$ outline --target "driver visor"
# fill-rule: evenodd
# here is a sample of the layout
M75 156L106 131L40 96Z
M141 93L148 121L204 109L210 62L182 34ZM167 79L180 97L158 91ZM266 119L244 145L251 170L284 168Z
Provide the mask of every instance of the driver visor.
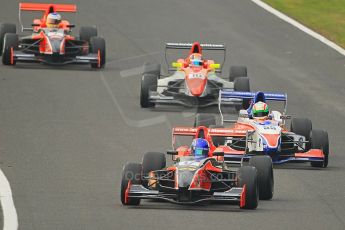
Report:
M52 24L56 25L60 23L61 21L62 20L54 19L47 19L47 24Z
M203 62L199 60L192 60L191 63L193 66L202 66Z
M207 148L195 148L194 151L195 156L203 156L207 154L208 150Z

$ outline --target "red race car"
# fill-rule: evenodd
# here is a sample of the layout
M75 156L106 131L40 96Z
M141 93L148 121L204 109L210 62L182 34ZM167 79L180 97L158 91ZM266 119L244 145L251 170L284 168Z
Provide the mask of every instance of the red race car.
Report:
M14 65L18 62L39 62L54 65L77 64L90 64L92 68L103 68L106 60L105 40L97 35L97 29L94 27L81 27L78 38L72 35L72 30L75 26L68 21L62 19L60 13L75 13L77 9L76 5L68 4L53 4L31 3L19 3L19 20L23 31L30 31L33 33L28 36L18 36L16 33L16 28L15 24L6 23L1 24L0 33L0 53L2 56L2 61L4 65ZM41 19L35 19L29 28L24 27L21 20L21 11L44 11L43 15Z
M146 63L144 66L144 72L142 77L141 86L140 101L141 107L146 108L153 107L158 104L175 104L190 107L198 106L199 107L204 107L218 104L219 90L224 89L236 91L250 91L249 79L247 76L247 68L244 66L232 66L230 70L230 75L225 79L219 75L222 71L222 67L225 61L226 53L226 47L222 44L201 44L197 42L192 43L166 43L165 55L166 59L166 63L168 66L167 54L167 50L184 49L190 51L186 58L179 59L172 63L172 68L169 68L169 76L161 76L160 69L160 64L154 63ZM206 59L203 51L223 51L223 64L216 64L214 60ZM238 104L235 100L226 102L229 105L235 105L237 109L246 108L250 105L243 100L243 104Z
M255 209L258 204L258 199L271 199L273 195L273 177L272 162L270 158L266 156L256 156L250 160L249 165L240 167L239 169L231 168L224 163L224 151L228 146L217 147L213 144L212 137L219 135L228 135L224 129L216 130L212 130L202 126L197 128L183 127L178 127L173 129L173 147L175 144L175 136L188 136L193 138L192 145L188 146L181 146L166 153L172 155L174 164L166 168L166 159L164 153L150 152L145 154L141 163L127 163L123 169L121 187L121 201L123 205L139 205L141 199L165 200L172 203L181 204L193 204L213 201L238 204L241 208L248 209Z

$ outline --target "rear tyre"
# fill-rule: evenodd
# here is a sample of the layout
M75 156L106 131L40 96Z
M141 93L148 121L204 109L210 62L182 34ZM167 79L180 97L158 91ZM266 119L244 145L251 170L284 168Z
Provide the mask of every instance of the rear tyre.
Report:
M160 77L160 75L161 65L157 63L145 63L143 67L143 74L152 74L157 76L157 79L161 78Z
M158 80L156 75L150 74L144 74L142 77L141 83L140 102L141 107L144 108L154 107L156 105L152 102L150 102L149 93L151 91L157 91L157 86Z
M239 91L250 92L250 85L249 78L247 77L236 77L234 81L234 91ZM236 110L239 111L242 109L248 109L248 108L250 104L250 99L243 99L242 105L235 105Z
M96 37L98 34L97 28L96 27L84 26L85 27L81 27L79 32L79 36L80 40L90 42L90 40L92 37Z
M290 131L295 133L296 134L303 136L306 138L306 141L310 141L310 136L312 129L312 123L310 119L304 118L293 118L291 122L290 129ZM310 149L310 143L307 143L306 146L306 150Z
M214 115L204 114L196 114L196 115L194 123L194 127L196 127L203 126L208 127L212 125L216 125L216 117Z
M98 63L91 63L91 67L94 68L104 68L106 61L106 48L105 41L103 38L99 37L92 37L90 40L90 52L98 55L99 61Z
M15 65L16 63L16 62L13 58L13 51L15 51L18 47L18 34L8 33L6 35L5 33L3 49L2 62L5 65Z
M247 77L247 67L245 66L231 66L230 69L229 80L230 82L234 82L235 79L239 77Z
M131 184L141 184L141 177L142 177L141 173L142 169L142 165L137 163L126 163L124 167L122 172L121 189L121 201L123 205L139 205L140 203L140 199L136 198L127 198L127 203L126 200L126 191L128 187L129 181L131 181Z
M212 136L212 141L213 143L216 147L220 146L225 145L225 137L219 136ZM224 126L220 125L210 125L209 128L224 128Z
M150 176L151 178L150 172L158 170L160 170L166 167L166 158L164 153L154 152L148 152L144 154L142 161L142 175L145 176ZM148 188L152 186L157 189L159 187L159 183L158 185L155 180L150 180L152 179L146 180L143 179L143 185Z
M14 24L8 23L4 23L0 25L0 56L1 56L3 52L3 48L4 42L5 34L8 33L16 34L16 25Z
M147 175L149 172L157 170L160 170L166 167L166 158L164 153L154 152L148 152L146 153L145 153L142 160L143 174L143 175Z
M326 168L328 165L329 145L328 133L326 131L322 130L312 130L311 133L310 137L311 145L311 149L322 149L325 156L325 158L323 162L311 162L311 166L314 167L321 167Z
M268 200L272 199L274 192L274 183L273 170L273 166L271 158L268 156L255 156L249 159L249 165L254 166L257 170L258 177L259 197L260 200Z
M258 191L257 171L255 167L249 166L242 166L238 171L238 176L239 182L238 186L242 187L246 184L245 201L245 205L240 208L247 209L256 209L258 205L258 200L259 196Z

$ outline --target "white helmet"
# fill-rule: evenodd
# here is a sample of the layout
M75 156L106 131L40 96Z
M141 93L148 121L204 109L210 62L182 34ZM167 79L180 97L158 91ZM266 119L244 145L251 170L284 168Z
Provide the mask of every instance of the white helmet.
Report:
M57 13L51 13L47 15L46 23L47 27L51 28L55 28L58 27L58 26L61 21L61 15Z

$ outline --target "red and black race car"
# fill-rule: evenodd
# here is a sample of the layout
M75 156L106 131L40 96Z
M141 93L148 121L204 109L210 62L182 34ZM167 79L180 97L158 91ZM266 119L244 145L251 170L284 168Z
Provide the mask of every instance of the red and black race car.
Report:
M48 20L51 15L60 17L59 12L75 13L77 9L76 5L68 4L53 4L31 3L19 3L19 16L22 32L31 30L32 34L28 36L19 36L16 33L16 25L8 23L1 24L0 33L0 54L2 54L2 61L4 65L14 65L18 62L35 62L44 63L52 65L79 64L90 64L92 68L103 68L105 64L106 60L105 40L97 35L97 29L94 27L81 27L78 38L72 35L72 29L76 26L65 20L58 20L58 24L51 28ZM21 11L44 11L43 15L41 19L34 19L31 27L25 28L21 21Z
M256 156L250 159L249 165L238 168L231 168L224 163L224 148L228 146L223 146L216 147L212 141L212 137L219 135L226 135L225 130L210 129L202 126L197 128L179 127L173 129L173 147L175 140L175 136L188 136L194 138L194 140L201 138L209 143L209 147L207 156L200 158L192 154L191 146L181 146L166 153L172 155L174 164L166 168L166 158L163 153L151 152L145 154L141 163L126 163L123 169L121 187L121 201L123 205L139 205L141 199L163 200L177 204L192 204L217 201L217 202L234 203L245 209L255 209L258 204L258 199L271 199L273 195L273 186L274 188L272 162L270 158L266 156Z
M226 47L222 44L200 44L198 41L193 43L166 43L165 50L166 63L168 66L167 54L167 50L189 50L189 55L185 58L181 58L172 63L172 68L168 68L169 72L168 76L161 75L161 68L160 64L154 63L145 63L141 84L140 103L142 108L148 108L160 104L170 104L181 105L189 107L195 107L193 106L204 107L218 104L219 90L224 89L236 91L250 91L249 79L247 76L247 68L244 66L231 66L230 73L225 79L220 76L226 56ZM220 64L210 59L206 59L203 51L213 51L223 51L223 63ZM250 104L244 102L239 104L237 100L227 102L228 105L235 105L236 109L247 108Z

